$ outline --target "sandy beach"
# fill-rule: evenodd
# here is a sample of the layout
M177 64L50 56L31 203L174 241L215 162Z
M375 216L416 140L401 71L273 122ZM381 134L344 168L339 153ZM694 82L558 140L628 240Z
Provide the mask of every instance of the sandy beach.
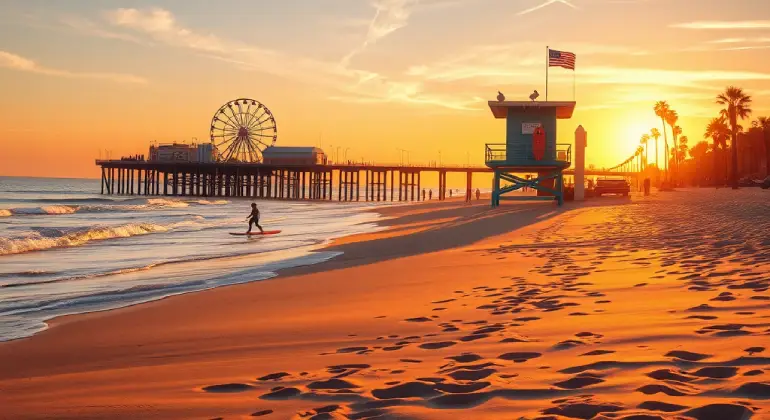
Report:
M460 200L384 208L388 230L343 238L327 248L344 254L322 264L286 270L274 279L193 293L117 310L58 318L47 330L32 337L0 344L0 419L62 418L285 419L564 419L770 419L770 290L770 248L767 192L758 189L728 190L702 189L624 198L609 197L559 208L549 203L509 204L491 210L486 200L468 205Z

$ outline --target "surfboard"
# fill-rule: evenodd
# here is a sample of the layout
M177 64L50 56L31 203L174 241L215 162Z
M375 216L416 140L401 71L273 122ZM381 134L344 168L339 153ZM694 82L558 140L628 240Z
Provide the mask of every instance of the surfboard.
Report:
M281 230L264 230L266 231L262 232L257 231L248 233L242 232L231 232L228 234L235 236L253 236L270 235L277 234L281 232Z

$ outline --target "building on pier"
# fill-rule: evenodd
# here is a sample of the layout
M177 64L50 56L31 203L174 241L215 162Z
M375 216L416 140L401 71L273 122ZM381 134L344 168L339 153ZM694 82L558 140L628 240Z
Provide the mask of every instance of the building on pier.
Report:
M290 147L270 146L262 150L263 162L268 165L325 165L327 162L327 157L322 149L315 147Z
M205 143L199 144L171 143L169 144L154 144L150 146L149 153L149 161L156 162L189 162L210 163L215 160L214 146L210 143Z

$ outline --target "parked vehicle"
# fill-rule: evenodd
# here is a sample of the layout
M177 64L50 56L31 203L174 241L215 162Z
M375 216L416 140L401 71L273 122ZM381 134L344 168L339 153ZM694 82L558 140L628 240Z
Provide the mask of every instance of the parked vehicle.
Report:
M623 179L598 179L596 185L594 188L594 195L598 197L607 194L616 194L626 196L630 193L630 185Z

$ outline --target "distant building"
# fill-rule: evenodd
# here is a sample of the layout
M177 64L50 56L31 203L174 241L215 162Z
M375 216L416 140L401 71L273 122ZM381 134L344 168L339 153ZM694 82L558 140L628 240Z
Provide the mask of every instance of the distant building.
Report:
M262 152L264 164L285 165L322 165L327 163L327 158L322 149L315 147L285 147L269 146Z
M215 160L214 149L212 143L196 144L173 143L171 144L150 145L149 161L164 162L191 162L210 163Z

